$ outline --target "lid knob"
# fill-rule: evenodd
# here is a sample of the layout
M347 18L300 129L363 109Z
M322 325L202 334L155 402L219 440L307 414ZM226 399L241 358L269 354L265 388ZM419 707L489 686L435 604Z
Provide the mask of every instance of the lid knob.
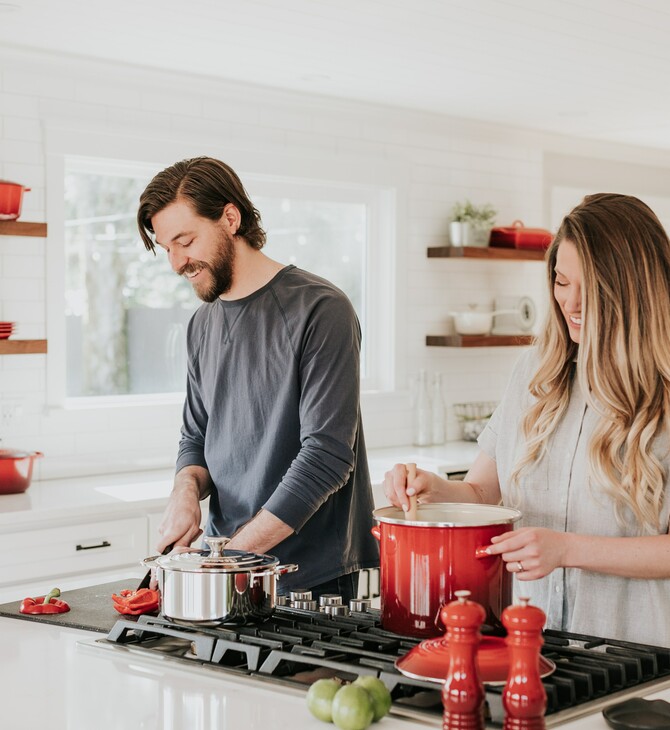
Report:
M205 543L210 547L211 553L210 557L222 557L224 547L229 543L231 539L227 537L212 536L208 536L204 538Z

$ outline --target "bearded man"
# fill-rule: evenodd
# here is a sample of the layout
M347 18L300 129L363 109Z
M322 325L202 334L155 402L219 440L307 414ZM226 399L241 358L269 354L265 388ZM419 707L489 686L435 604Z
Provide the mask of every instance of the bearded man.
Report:
M206 156L176 163L155 176L141 195L137 219L141 236L148 250L165 249L174 272L187 278L203 303L190 320L187 332L188 368L186 398L173 488L160 528L159 552L167 546L188 547L201 535L201 500L210 496L207 535L231 537L227 549L273 554L283 563L298 563L299 571L281 578L279 592L286 593L293 587L311 589L316 600L322 594L339 593L345 602L357 596L358 570L379 565L378 544L371 534L373 502L360 411L360 325L348 297L331 283L292 265L279 264L261 251L266 239L258 213L236 173L225 163Z

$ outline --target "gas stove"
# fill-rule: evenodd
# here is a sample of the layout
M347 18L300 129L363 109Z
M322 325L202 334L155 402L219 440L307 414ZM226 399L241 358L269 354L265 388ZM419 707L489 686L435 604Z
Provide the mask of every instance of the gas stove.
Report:
M99 648L143 654L196 667L203 666L265 682L307 689L316 679L334 676L351 681L361 674L377 675L390 689L393 700L391 713L438 726L442 723L441 687L439 683L406 677L395 668L395 661L419 643L419 639L385 631L380 624L380 612L361 602L353 604L354 610L335 604L317 609L303 598L294 605L278 606L271 618L262 624L238 627L185 625L160 617L142 616L137 620L118 620L106 638L97 640L94 644ZM670 685L670 649L546 630L542 653L556 665L555 671L543 680L547 695L546 727L555 727L582 716L600 711L604 706L631 696L644 694ZM486 686L487 727L501 727L503 723L502 686Z

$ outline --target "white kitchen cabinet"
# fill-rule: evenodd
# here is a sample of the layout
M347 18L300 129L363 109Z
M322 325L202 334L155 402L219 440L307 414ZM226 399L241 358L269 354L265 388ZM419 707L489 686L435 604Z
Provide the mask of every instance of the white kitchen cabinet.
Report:
M85 573L97 573L123 565L133 566L137 564L138 557L147 554L147 521L144 515L125 519L108 520L52 526L7 533L0 535L0 586L14 585L24 582Z

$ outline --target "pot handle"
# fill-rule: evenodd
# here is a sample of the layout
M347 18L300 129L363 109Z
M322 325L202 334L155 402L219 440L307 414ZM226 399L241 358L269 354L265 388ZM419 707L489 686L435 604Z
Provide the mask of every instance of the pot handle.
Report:
M381 534L379 526L373 526L371 529L371 534L379 541L381 541Z
M147 568L152 568L157 566L157 560L162 556L160 555L148 557L140 561L140 565L141 565Z
M274 572L277 576L286 575L284 574L295 572L300 568L297 564L285 564L283 565L279 565L275 567Z

